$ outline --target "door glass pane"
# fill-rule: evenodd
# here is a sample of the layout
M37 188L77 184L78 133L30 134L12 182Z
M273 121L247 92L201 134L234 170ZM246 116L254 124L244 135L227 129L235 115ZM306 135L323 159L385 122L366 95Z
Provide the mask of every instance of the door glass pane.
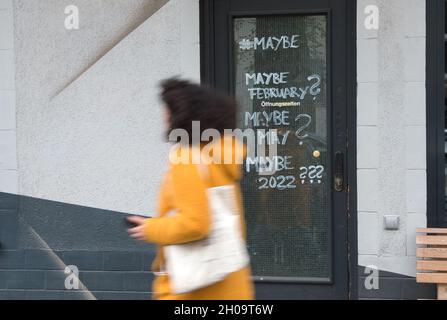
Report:
M272 159L278 172L270 176L261 175L257 165L263 160L258 157L247 159L242 186L244 193L244 203L247 220L248 242L254 275L265 277L290 277L314 280L318 278L330 279L330 180L327 144L328 139L327 70L327 24L326 15L289 15L285 16L264 16L234 18L233 23L234 37L233 41L234 91L239 104L239 123L242 128L263 129L277 129L277 136L263 137L257 135L257 142L277 143L277 157Z

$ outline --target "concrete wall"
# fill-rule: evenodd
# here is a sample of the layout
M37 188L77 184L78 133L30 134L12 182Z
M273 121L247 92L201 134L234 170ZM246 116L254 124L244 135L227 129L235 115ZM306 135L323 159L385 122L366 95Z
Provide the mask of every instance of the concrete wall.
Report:
M0 192L5 192L15 194L18 190L16 140L16 135L15 82L14 45L14 36L13 9L12 0L1 0L0 3L0 94L0 186Z
M175 75L184 75L198 80L200 75L198 5L197 0L173 0L168 2L159 0L136 0L121 2L76 0L69 3L79 6L80 30L68 30L64 28L64 4L57 0L21 1L15 1L17 88L17 131L19 171L19 194L28 196L93 207L135 213L153 214L156 205L160 176L166 165L167 144L162 142L164 132L157 86L161 79Z
M357 120L358 202L358 262L360 266L375 265L381 270L404 276L415 276L415 228L426 226L426 189L425 68L425 40L426 35L425 0L358 0L357 64L358 74ZM367 30L364 25L366 5L377 5L380 11L380 22L378 30ZM383 215L397 215L401 218L399 230L384 230Z

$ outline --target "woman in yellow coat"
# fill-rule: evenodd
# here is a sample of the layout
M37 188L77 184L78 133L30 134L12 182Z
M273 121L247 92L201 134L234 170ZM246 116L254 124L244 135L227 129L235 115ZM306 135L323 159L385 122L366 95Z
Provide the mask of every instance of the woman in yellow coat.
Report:
M162 83L162 99L166 105L167 119L169 126L169 133L176 129L180 129L189 134L187 143L180 141L181 150L187 150L187 160L192 160L192 147L203 145L200 141L193 141L193 126L192 121L200 121L200 133L207 129L214 129L222 133L222 139L212 142L211 164L206 165L207 171L206 178L199 173L198 166L190 161L184 161L180 163L171 161L169 169L163 180L159 201L157 217L146 219L138 217L130 217L129 220L137 226L128 231L133 238L157 244L158 248L156 257L152 265L152 269L156 275L153 284L153 298L163 300L226 300L230 299L239 300L255 299L250 267L248 266L228 275L225 279L209 286L185 294L176 294L172 291L168 274L164 272L165 260L163 252L163 246L187 243L205 238L210 230L210 217L209 206L206 194L206 188L224 185L234 184L238 190L237 199L241 225L241 234L246 238L245 223L239 185L239 180L241 176L241 165L236 162L236 155L243 147L234 139L223 135L223 129L234 129L235 123L236 106L233 100L189 82L170 78ZM233 159L232 163L223 163L229 157ZM172 210L176 210L176 214L172 216L167 215ZM232 139L230 144L224 142ZM179 152L173 153L178 156Z

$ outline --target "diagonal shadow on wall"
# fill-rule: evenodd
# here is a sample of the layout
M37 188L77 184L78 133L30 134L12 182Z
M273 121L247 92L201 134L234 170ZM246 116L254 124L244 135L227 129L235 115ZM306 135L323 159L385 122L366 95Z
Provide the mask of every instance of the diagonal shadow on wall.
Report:
M50 100L54 99L57 96L74 82L88 70L111 50L144 22L148 19L166 4L170 0L156 0L147 2L134 18L133 22L128 25L127 28L117 35L113 42L103 47L101 52L89 63L77 74L75 75L58 91L55 94Z

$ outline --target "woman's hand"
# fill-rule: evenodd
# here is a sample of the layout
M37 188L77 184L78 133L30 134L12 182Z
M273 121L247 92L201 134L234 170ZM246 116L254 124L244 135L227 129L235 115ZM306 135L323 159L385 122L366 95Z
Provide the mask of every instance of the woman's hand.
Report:
M128 221L136 226L127 230L130 236L131 237L137 240L144 241L145 237L144 230L144 225L147 220L147 218L140 217L136 216L131 216L127 218Z

